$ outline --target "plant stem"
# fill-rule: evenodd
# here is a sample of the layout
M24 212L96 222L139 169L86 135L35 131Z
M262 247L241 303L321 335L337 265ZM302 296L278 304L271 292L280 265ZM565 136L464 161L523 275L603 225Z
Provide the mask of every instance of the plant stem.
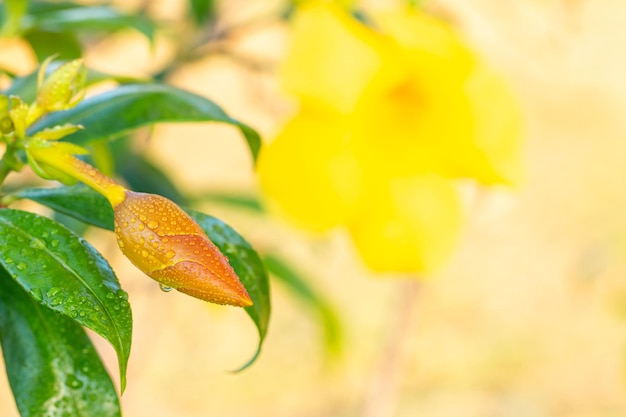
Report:
M0 160L0 188L11 171L16 171L21 168L21 164L16 160L15 149L14 145L10 143L7 143L4 155L2 157Z
M397 406L399 391L410 357L412 341L412 335L415 330L417 301L419 293L420 285L415 279L399 283L397 298L390 322L387 327L389 331L385 338L384 345L381 352L378 363L372 374L362 406L360 417L392 417Z
M31 153L35 156L38 163L43 163L60 171L84 183L107 198L114 208L124 200L127 190L121 185L103 174L95 168L87 163L69 154L57 151L51 148L31 149Z
M4 182L4 181L10 172L11 170L6 162L6 153L1 160L0 158L0 187Z

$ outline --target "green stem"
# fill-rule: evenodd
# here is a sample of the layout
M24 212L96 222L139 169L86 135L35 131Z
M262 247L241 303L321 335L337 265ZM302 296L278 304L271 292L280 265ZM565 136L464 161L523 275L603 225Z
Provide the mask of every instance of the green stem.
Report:
M11 143L7 143L5 152L0 161L0 188L1 188L9 173L13 171L18 171L22 168L22 163L18 160L15 154L16 150L15 146Z
M125 199L126 189L121 185L105 175L89 164L69 154L50 148L36 148L30 150L31 154L39 164L44 164L84 183L106 197L114 208Z
M6 162L6 153L5 156L1 159L0 160L0 187L4 182L4 181L10 172L11 170Z

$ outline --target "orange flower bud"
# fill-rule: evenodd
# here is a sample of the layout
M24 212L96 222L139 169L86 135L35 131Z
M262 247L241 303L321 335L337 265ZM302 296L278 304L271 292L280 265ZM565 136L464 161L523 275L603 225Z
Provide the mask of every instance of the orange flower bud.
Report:
M126 257L137 267L165 287L169 287L192 296L209 302L244 307L252 305L252 300L226 258L209 239L197 223L173 202L159 195L133 192L126 190L124 200L114 206L115 220L115 230L120 248Z
M68 176L83 182L107 198L114 210L114 227L120 249L127 258L142 271L165 287L172 288L205 301L242 307L251 306L253 302L226 258L195 221L171 200L158 195L134 192L128 190L83 161L74 157L75 146L68 143L48 142L43 146L33 146L28 148L29 157L45 174L60 180Z

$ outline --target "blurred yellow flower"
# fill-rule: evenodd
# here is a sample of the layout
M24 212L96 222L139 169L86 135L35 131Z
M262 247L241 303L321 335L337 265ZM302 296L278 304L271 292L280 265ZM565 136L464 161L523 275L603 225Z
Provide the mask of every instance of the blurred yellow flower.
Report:
M281 72L284 88L300 99L300 110L261 154L259 168L261 186L270 203L299 225L317 231L345 225L367 266L376 271L410 273L431 272L444 262L454 248L463 221L456 180L471 179L483 184L516 184L520 175L519 158L520 123L517 108L504 83L479 60L448 25L418 10L403 8L368 14L372 26L367 26L330 1L303 2L293 16L290 48Z

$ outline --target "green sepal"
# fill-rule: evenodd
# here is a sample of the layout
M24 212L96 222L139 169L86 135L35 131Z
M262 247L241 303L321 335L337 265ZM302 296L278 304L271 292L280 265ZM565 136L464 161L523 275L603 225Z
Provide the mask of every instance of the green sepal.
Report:
M60 139L77 131L85 128L81 125L77 125L68 123L68 124L61 125L50 128L46 128L34 134L33 137L38 139L55 141Z
M44 179L49 180L55 180L60 182L66 185L72 185L77 183L76 179L55 168L43 163L39 163L36 159L32 154L30 149L26 149L26 153L28 164L31 168L35 174Z

